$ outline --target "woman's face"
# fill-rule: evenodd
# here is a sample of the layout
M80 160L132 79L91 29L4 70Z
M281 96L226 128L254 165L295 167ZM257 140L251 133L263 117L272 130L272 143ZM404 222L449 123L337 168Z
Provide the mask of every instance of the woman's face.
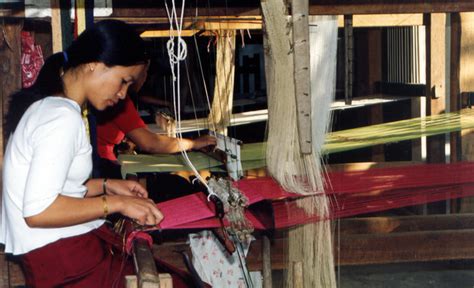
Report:
M88 102L95 108L100 111L105 110L105 109L118 103L118 101L126 97L129 86L136 82L143 73L143 70L146 69L146 64L142 64L131 66L118 66L108 67L101 63L93 63L89 65L90 73L88 73L87 81L85 81L85 91Z

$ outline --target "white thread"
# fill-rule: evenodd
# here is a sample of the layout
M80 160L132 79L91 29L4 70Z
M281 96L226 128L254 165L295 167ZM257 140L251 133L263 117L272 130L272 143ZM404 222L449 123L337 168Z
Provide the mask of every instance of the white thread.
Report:
M186 60L187 52L187 47L185 41L181 38L183 18L185 5L185 0L182 1L181 12L179 19L176 10L175 0L172 0L172 7L171 12L168 6L167 1L165 1L165 6L170 25L170 38L167 42L167 48L171 70L173 78L173 87L172 92L174 107L174 112L176 117L178 146L185 161L188 166L193 172L196 177L207 189L209 194L207 199L210 201L210 197L213 195L220 199L218 195L209 187L190 160L184 146L181 125L181 115L180 110L181 106L180 99L180 61ZM174 33L175 29L177 33L177 47L175 47L175 38Z

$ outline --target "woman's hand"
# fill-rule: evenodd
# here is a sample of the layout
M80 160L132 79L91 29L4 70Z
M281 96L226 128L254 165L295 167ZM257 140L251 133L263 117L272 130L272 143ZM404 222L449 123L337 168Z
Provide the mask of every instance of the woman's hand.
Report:
M136 196L134 197L148 198L148 193L146 189L142 185L135 181L130 180L108 179L104 185L106 194L109 195Z
M113 209L123 215L132 219L141 225L148 225L155 226L161 222L163 218L163 215L156 205L151 199L147 199L148 193L145 188L136 181L128 180L108 179L105 185L106 194L112 196L107 198L112 199L112 204L117 206L117 210Z
M164 217L160 210L157 208L155 203L150 199L146 199L138 197L128 196L111 196L106 198L110 201L112 211L116 211L123 215L128 217L132 219L137 223L141 225L147 225L156 226L162 221Z
M198 150L204 148L208 146L214 146L217 144L217 140L216 137L209 135L205 135L203 136L202 136L193 140L193 145L192 149Z

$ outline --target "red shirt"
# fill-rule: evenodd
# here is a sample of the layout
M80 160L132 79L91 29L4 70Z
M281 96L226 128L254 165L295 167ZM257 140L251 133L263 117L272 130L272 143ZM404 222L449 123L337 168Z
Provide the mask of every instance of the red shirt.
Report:
M147 126L140 117L131 99L128 96L116 106L110 108L103 112L99 112L97 118L97 150L100 157L113 161L117 159L113 152L114 148L114 145L118 144L122 141L126 134L135 129L145 127Z

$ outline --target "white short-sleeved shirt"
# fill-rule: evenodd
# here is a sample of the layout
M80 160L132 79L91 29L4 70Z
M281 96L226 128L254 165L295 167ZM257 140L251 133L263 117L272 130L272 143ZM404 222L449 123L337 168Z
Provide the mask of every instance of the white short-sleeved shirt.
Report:
M39 214L52 204L59 194L66 196L83 198L87 190L83 183L89 178L92 169L91 148L90 142L82 119L80 106L74 101L61 97L48 97L32 104L24 114L15 131L9 139L4 157L2 206L0 226L0 242L5 244L5 253L23 254L61 239L86 233L98 227L103 224L103 220L97 220L77 225L60 228L29 228L23 218Z

